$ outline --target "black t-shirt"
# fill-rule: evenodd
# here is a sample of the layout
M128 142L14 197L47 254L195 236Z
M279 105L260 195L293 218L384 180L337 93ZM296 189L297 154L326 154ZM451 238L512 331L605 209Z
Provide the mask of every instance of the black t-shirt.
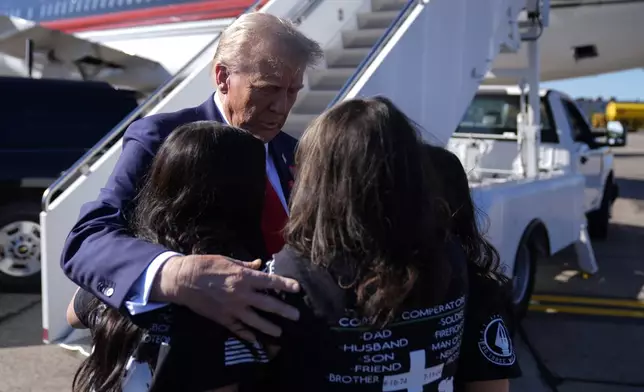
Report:
M267 315L282 327L283 333L280 339L262 338L263 344L253 346L236 338L221 327L179 306L170 306L149 314L145 334L128 367L130 383L152 385L151 391L204 391L239 382L242 391L278 390L283 392L296 391L426 391L452 392L465 382L513 378L521 375L511 338L512 327L503 290L495 280L476 275L467 266L463 252L458 249L451 248L452 274L445 299L438 304L429 298L426 306L403 309L392 323L381 329L366 326L350 309L352 294L338 286L337 279L325 270L314 266L287 247L268 264L270 272L297 279L302 287L301 293L279 295L283 300L300 309L300 318L296 323ZM269 355L273 345L281 347L276 357Z
M300 320L293 322L272 318L284 328L282 336L279 340L266 339L267 343L281 346L279 354L266 365L268 348L261 351L262 355L254 357L247 355L242 369L225 348L220 354L225 358L223 372L213 369L213 374L225 375L217 380L219 386L250 378L247 365L254 362L264 377L268 374L274 391L425 391L451 392L466 382L513 378L521 376L511 337L512 333L504 289L495 280L478 275L469 269L463 252L455 246L450 249L452 272L445 299L438 304L429 298L426 305L403 309L393 322L381 329L368 326L350 308L352 294L337 285L337 279L324 269L316 267L287 247L269 265L272 272L297 279L303 288L301 294L280 296L300 310ZM232 341L239 343L235 338L228 338Z
M140 342L128 352L122 352L127 359L121 384L124 392L136 391L163 392L183 391L188 392L209 391L219 386L228 384L231 378L226 374L226 365L234 365L236 371L258 375L262 373L255 364L268 362L268 358L261 345L254 346L231 337L229 331L217 323L195 313L186 307L172 304L158 309L132 316L123 312L120 316L128 319L141 330ZM80 289L74 297L74 310L81 323L92 330L92 335L105 313L106 305L89 292ZM235 376L235 381L240 383L245 389L254 390L258 379L250 378L241 381ZM230 356L212 355L226 349ZM237 257L247 255L239 251L230 255Z
M169 392L184 391L188 392L207 391L228 383L229 378L225 373L226 364L234 364L237 371L247 371L251 374L258 374L255 364L269 361L260 347L254 347L249 344L230 339L230 333L220 325L193 312L187 308L176 305L170 305L165 307L138 315L132 319L141 330L140 340L130 351L121 353L126 360L121 384L124 392L140 391L161 392ZM92 331L93 336L107 306L90 293L80 289L74 298L74 310L81 323ZM212 353L220 353L224 348L233 354L235 359L243 358L232 362L219 355L212 355ZM245 388L252 384L243 382ZM115 345L120 342L107 342ZM242 360L251 357L252 361Z

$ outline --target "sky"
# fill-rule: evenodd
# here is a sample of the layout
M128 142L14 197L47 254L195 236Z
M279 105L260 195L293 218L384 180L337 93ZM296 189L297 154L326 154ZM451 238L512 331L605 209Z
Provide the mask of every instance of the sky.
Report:
M644 69L640 68L634 70L624 71L599 75L595 76L571 79L549 82L542 82L541 88L550 88L560 90L575 98L579 97L594 98L601 96L606 99L608 99L613 96L622 101L631 101L639 99L644 102Z

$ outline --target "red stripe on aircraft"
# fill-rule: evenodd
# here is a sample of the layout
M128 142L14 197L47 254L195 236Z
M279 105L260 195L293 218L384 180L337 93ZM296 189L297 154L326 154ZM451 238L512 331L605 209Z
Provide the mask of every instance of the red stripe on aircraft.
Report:
M208 20L228 18L237 16L253 4L253 0L212 0L196 3L192 3L172 5L91 16L45 22L41 23L45 27L70 33L91 30L100 30L182 22Z

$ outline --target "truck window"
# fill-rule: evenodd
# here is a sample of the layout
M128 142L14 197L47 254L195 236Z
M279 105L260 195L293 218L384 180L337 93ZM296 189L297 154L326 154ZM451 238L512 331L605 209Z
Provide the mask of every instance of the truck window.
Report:
M563 106L569 126L572 140L588 144L590 148L595 148L596 146L591 130L583 115L580 112L576 105L572 102L566 99L562 99Z
M467 133L492 134L501 135L507 133L517 134L517 116L520 112L520 97L516 95L510 95L503 93L477 93L477 94L468 108L464 117L456 130L457 133ZM541 141L545 143L559 143L556 131L552 126L551 116L544 103L544 99L542 97L541 106L541 120L542 124L541 137Z

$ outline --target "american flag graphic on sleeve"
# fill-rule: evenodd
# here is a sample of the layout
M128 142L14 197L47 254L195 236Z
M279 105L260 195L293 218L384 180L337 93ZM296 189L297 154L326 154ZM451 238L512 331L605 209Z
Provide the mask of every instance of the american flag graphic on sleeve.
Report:
M225 360L225 366L230 366L249 363L267 363L269 359L263 347L260 343L256 343L253 345L248 344L241 341L236 338L229 338L225 343L225 348L224 352Z

